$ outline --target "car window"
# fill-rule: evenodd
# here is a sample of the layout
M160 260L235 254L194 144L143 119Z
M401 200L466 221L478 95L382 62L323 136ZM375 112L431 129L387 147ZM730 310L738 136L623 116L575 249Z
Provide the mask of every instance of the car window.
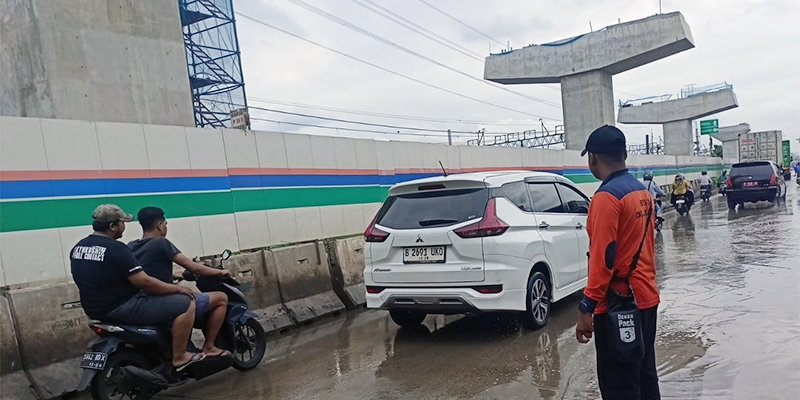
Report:
M504 197L510 201L523 211L529 212L533 211L526 187L524 182L513 182L504 184L499 188L495 189L495 197Z
M774 167L770 164L763 163L765 164L747 164L738 166L734 166L731 170L729 174L731 176L740 176L744 175L753 176L766 176L771 175L774 171Z
M559 184L558 187L565 206L570 213L588 213L589 201L583 194L568 186L563 184Z
M533 210L536 212L559 213L564 213L565 211L557 190L555 184L551 183L529 183L528 186L533 205Z
M377 224L394 229L418 229L422 228L447 226L482 217L489 197L489 189L481 188L475 189L441 190L390 196L384 204L378 214Z

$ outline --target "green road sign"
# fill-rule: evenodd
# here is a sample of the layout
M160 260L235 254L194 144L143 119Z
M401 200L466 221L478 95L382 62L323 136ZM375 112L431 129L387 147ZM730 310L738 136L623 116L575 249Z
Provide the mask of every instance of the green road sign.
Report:
M790 166L791 166L792 159L790 147L790 142L789 140L785 140L783 141L782 141L783 163L783 167L786 168Z
M719 131L719 123L717 119L710 120L700 121L700 131L701 135L708 135L717 134Z

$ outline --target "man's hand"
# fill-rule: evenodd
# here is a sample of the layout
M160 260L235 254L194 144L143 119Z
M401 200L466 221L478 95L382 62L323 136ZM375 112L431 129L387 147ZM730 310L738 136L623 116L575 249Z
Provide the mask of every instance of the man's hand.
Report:
M592 337L593 333L593 321L591 313L581 313L579 320L576 327L576 338L578 342L584 344L589 342Z
M194 293L190 288L183 286L175 285L179 288L177 294L182 294L194 299Z
M218 269L217 272L217 276L225 278L231 276L231 274L229 270L225 269Z

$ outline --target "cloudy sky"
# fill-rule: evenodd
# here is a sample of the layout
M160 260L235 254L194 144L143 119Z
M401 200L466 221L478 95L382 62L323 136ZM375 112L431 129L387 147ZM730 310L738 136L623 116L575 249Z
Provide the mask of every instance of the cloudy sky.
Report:
M562 123L560 85L512 85L513 94L476 79L483 76L483 57L504 48L507 42L515 49L533 43L545 43L589 32L612 24L644 18L659 12L658 0L557 0L545 1L501 0L425 0L453 19L419 0L235 0L247 94L251 106L304 114L401 127L393 128L358 125L257 110L251 112L255 118L306 124L403 133L399 135L334 130L253 120L254 129L405 140L447 141L444 133L416 131L408 128L458 131L453 140L462 143L476 135L465 133L485 129L487 133L540 129L539 115L544 117L549 130ZM616 101L672 93L674 98L687 83L703 86L726 81L733 85L740 107L717 115L722 126L748 122L753 130L783 129L784 138L797 138L800 134L800 1L790 0L662 0L662 12L681 11L692 30L696 48L615 76L613 81ZM644 135L652 131L659 138L661 126L619 125L627 134L629 143L644 143ZM437 42L385 18L386 10L425 30ZM375 65L371 66L260 24L255 19ZM307 9L315 7L328 13L334 22ZM800 143L793 141L793 151L800 150ZM375 66L407 76L394 75Z

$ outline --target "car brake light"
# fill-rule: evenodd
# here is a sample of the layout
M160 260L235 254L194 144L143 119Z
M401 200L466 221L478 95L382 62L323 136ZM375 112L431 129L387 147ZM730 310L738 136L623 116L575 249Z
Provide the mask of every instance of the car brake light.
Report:
M462 238L472 238L496 236L502 235L509 227L504 221L497 217L496 212L496 202L494 198L488 200L482 219L475 223L454 230L455 234Z
M733 186L732 185L732 179L729 177L728 177L726 186L727 185L729 187Z
M383 242L389 237L388 233L381 230L376 227L375 226L378 217L377 213L367 228L364 233L365 241L368 242Z
M367 286L366 289L367 293L372 294L377 294L382 292L385 288L381 287L371 286Z
M474 290L482 294L494 294L502 292L503 288L502 285L491 285L487 286L481 286L473 287L473 291Z
M777 186L777 175L773 174L771 177L770 182L770 186Z

